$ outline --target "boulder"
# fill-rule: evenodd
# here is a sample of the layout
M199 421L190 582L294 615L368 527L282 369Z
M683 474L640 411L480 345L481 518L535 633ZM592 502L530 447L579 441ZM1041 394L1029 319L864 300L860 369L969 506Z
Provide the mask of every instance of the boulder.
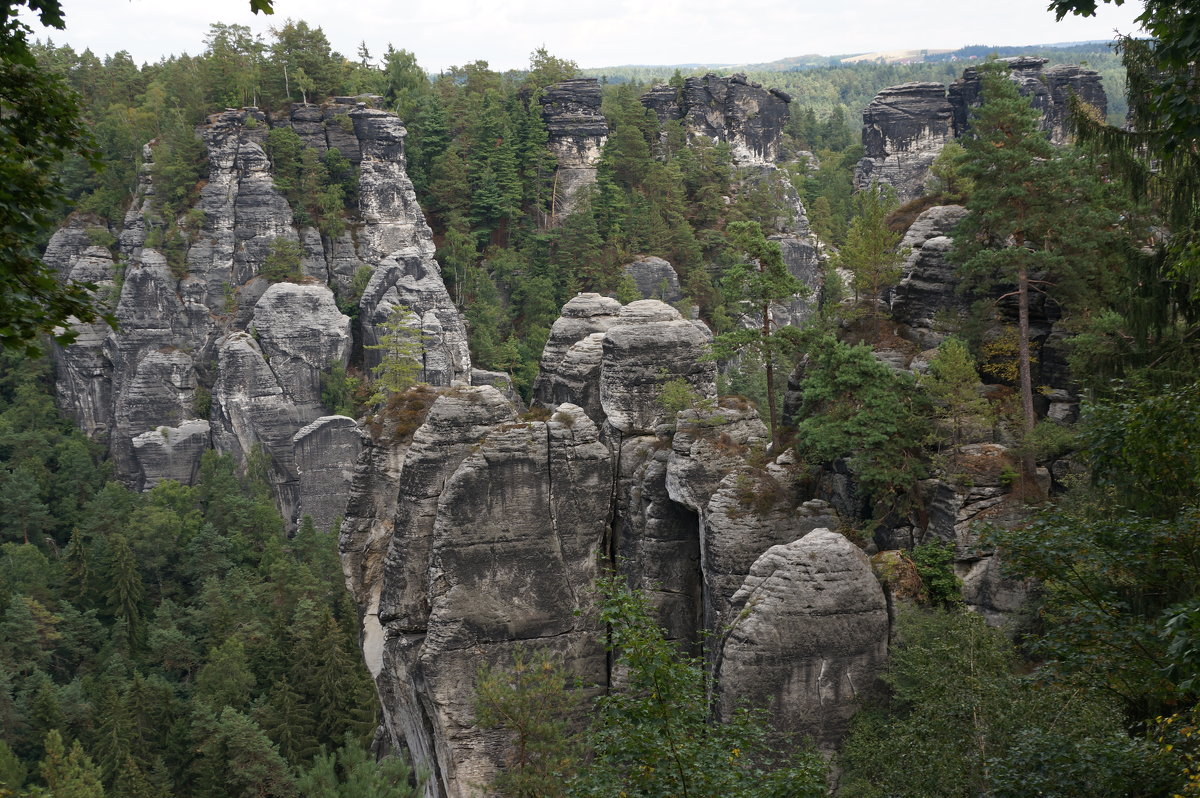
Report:
M644 299L657 299L672 305L684 298L678 276L671 264L662 258L648 257L622 266L623 272L631 278Z
M731 628L720 642L720 658L717 667L719 711L726 716L736 708L741 697L752 696L759 705L765 702L779 732L810 737L822 750L832 750L845 734L850 719L864 698L876 693L879 676L886 663L889 632L888 611L884 593L864 553L838 533L820 528L791 543L771 547L756 560L730 605Z
M600 401L607 423L623 435L651 433L663 419L665 411L660 402L662 384L670 379L683 378L700 398L715 397L715 363L705 358L712 338L706 328L683 319L677 310L657 300L640 300L623 307L615 324L610 327L604 336L600 381Z

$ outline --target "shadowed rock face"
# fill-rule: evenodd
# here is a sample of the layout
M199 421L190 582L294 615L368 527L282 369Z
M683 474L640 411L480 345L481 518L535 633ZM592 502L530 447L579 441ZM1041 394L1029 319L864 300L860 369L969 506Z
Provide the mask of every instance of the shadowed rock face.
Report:
M642 103L656 113L661 123L673 120L682 120L689 134L728 143L732 149L735 165L765 164L776 161L779 157L782 130L788 119L788 105L792 98L784 92L764 89L760 84L749 81L744 74L722 77L710 73L701 78L687 77L681 92L668 85L656 86L642 98Z
M958 80L947 88L937 83L911 83L883 89L863 112L862 140L865 153L856 170L855 185L860 191L874 182L892 186L901 200L906 201L924 193L930 166L948 140L966 135L969 130L971 110L982 102L982 83L977 67L968 67ZM1002 59L1010 68L1009 76L1041 115L1041 128L1057 145L1066 143L1068 135L1069 100L1072 94L1095 107L1103 114L1107 113L1107 100L1098 72L1074 65L1058 65L1046 68L1047 59L1032 57Z
M601 88L596 78L579 78L561 82L547 88L541 98L541 115L547 129L549 150L555 155L558 165L555 177L552 217L557 220L569 215L576 207L578 191L595 182L597 164L609 132L607 122L601 111Z
M937 347L946 335L939 328L939 315L947 314L956 319L967 313L970 302L956 290L959 282L953 264L946 258L953 245L950 235L954 227L967 213L961 205L934 206L923 212L908 230L900 248L910 250L902 269L900 283L891 290L890 302L892 318L902 326L900 333L924 350Z
M1057 65L1046 68L1047 58L1027 57L1000 59L1011 67L1009 76L1017 85L1022 95L1029 97L1031 104L1041 115L1040 128L1057 144L1067 143L1070 95L1074 93L1079 99L1093 106L1104 116L1107 112L1107 98L1098 72L1075 65ZM956 135L963 136L969 129L971 109L982 103L982 81L977 68L968 67L961 78L948 88L949 101L954 108L954 124Z
M164 253L146 245L155 223L152 147L147 146L137 194L111 250L91 245L88 230L98 222L77 217L54 236L45 256L62 277L92 280L111 296L119 330L96 325L80 326L78 342L56 352L59 402L89 434L106 439L121 480L143 489L165 478L192 481L202 452L211 447L243 457L257 445L268 455L279 507L290 522L306 512L327 525L344 512L349 461L339 469L302 429L330 413L321 403L321 376L335 365L346 366L355 336L368 345L378 341L378 326L401 304L418 315L425 345L421 378L441 386L470 376L465 327L441 281L432 238L404 168L404 127L393 115L365 107L350 97L322 106L298 104L278 119L252 109L219 113L198 130L208 147L208 174L195 207L187 212L188 237L181 258L170 265ZM274 187L271 162L262 146L271 127L292 127L305 143L321 151L335 147L360 169L360 203L355 234L332 239L296 224L287 201ZM299 244L301 281L271 284L258 275L275 240ZM364 267L371 272L356 331L337 305ZM353 459L345 421L337 450ZM117 288L115 259L123 260L123 280ZM313 478L337 482L318 488Z

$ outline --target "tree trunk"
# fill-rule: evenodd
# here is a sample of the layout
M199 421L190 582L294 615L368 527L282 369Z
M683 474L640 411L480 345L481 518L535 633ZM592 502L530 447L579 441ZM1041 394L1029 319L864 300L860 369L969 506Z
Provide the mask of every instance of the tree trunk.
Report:
M762 332L764 347L763 351L764 357L769 417L769 423L771 447L772 453L777 448L776 417L776 399L775 394L773 360L770 344L771 328L770 303L766 303L763 307L763 328Z
M1029 310L1029 288L1027 267L1022 263L1018 272L1019 353L1018 358L1020 391L1023 414L1022 474L1025 494L1030 497L1039 495L1036 477L1036 463L1033 451L1030 447L1036 417L1033 402L1031 368Z

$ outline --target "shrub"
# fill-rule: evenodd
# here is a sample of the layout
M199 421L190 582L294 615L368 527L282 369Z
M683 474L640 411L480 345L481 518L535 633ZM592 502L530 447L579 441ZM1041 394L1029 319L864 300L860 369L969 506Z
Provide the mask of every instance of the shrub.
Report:
M279 237L272 240L268 254L259 271L260 276L273 282L297 282L304 278L301 269L301 260L303 251L299 242L285 238Z

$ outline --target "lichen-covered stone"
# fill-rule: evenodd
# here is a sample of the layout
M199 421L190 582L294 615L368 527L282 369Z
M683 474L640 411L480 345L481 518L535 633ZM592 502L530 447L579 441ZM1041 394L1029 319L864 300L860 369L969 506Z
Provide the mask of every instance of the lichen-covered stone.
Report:
M140 487L147 490L164 480L171 480L185 484L191 484L198 474L202 453L211 447L209 422L190 418L176 427L164 426L141 433L132 439L133 454L141 475Z

